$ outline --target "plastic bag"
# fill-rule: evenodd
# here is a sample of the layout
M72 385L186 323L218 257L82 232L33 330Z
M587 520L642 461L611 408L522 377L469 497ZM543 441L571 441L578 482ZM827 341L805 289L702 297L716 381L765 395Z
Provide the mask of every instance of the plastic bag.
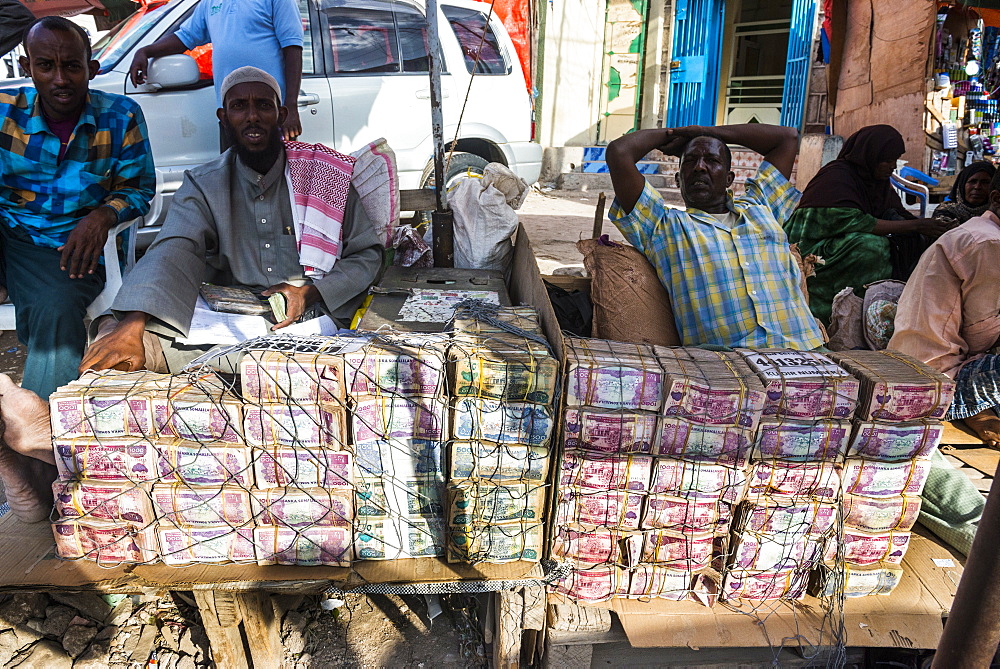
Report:
M509 267L513 253L512 238L517 228L518 218L515 210L519 208L528 194L528 184L500 163L491 163L485 167L483 178L471 176L460 181L448 192L448 203L454 215L454 267L505 271Z

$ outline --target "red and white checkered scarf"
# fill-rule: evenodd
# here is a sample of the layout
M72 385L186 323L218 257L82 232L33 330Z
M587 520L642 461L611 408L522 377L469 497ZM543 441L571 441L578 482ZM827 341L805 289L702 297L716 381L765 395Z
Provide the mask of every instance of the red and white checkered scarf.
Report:
M307 277L322 278L332 269L342 250L342 226L356 158L340 153L321 144L310 144L286 140L286 176L289 186L299 258Z

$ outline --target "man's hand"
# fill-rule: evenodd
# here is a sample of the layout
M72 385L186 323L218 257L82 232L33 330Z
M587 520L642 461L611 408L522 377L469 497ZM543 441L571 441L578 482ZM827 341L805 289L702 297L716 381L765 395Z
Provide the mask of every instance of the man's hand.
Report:
M665 136L666 137L659 149L663 154L679 157L682 155L687 143L696 137L708 134L705 128L698 126L687 126L676 128L669 128L664 130Z
M138 86L144 83L147 79L148 57L144 48L140 48L135 54L129 69L129 78L134 86Z
M295 140L301 135L302 131L301 123L298 108L293 100L293 104L287 107L287 116L282 128L283 136L285 140Z
M142 312L130 312L108 335L94 342L87 350L79 367L80 374L89 369L99 370L114 369L125 371L131 371L143 369L145 365L145 352L143 344L143 335L148 315Z
M65 244L56 249L61 252L60 267L63 271L68 271L70 278L82 278L86 275L93 274L97 268L102 251L108 237L109 230L118 222L116 210L106 206L101 206L80 219L70 234Z
M322 296L314 284L307 284L303 286L296 286L286 283L281 283L264 290L261 294L266 297L278 293L284 294L287 302L286 311L287 318L271 327L272 332L296 322L306 309L320 300Z

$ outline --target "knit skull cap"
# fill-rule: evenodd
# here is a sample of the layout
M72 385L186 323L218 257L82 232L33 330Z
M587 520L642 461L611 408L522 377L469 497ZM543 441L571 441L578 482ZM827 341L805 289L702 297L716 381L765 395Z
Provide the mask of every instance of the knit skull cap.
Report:
M278 82L275 78L266 72L258 68L251 66L243 66L233 71L224 78L221 88L221 95L224 106L226 96L229 90L236 85L243 83L259 82L268 85L275 93L280 105L282 96Z

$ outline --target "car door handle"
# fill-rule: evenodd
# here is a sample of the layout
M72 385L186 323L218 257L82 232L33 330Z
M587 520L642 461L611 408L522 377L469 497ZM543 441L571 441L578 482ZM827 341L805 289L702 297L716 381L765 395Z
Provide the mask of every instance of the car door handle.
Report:
M419 99L430 99L430 89L421 89L416 91L415 97ZM442 93L442 97L446 98L450 97L450 91L447 89L443 89Z
M297 99L297 105L301 107L319 104L320 102L320 95L313 93L304 93L300 92Z

